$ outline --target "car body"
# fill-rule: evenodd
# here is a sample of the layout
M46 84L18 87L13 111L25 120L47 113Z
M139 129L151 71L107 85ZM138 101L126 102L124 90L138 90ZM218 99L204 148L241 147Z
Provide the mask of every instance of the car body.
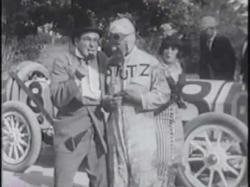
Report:
M200 114L208 112L225 113L235 117L240 120L247 125L248 119L248 104L247 102L248 98L248 94L243 84L236 82L232 82L220 80L188 79L182 89L182 95L183 99L187 102L188 109L182 110L182 116L184 121L189 121L196 117Z

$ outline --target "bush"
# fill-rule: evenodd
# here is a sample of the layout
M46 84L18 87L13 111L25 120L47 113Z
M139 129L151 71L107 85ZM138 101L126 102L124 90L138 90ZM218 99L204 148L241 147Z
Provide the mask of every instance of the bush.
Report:
M41 49L47 44L51 42L51 37L47 34L39 34L35 35L29 35L24 38L25 39L20 40L17 47L18 49L14 63L26 60L36 60L38 57Z
M48 34L42 33L38 33L40 34L32 35L28 35L24 38L18 41L16 37L11 38L7 41L4 35L2 35L3 40L2 41L2 71L8 71L9 68L13 65L22 61L28 60L35 61L39 58L41 52L46 46L50 45L52 41L52 37ZM65 41L63 40L58 39L54 42L57 43L65 43Z

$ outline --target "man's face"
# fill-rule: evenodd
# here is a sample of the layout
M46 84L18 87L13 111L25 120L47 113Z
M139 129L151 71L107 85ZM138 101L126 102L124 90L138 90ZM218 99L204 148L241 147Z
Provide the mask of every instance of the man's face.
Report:
M203 31L206 35L208 38L212 37L216 30L216 28L214 27L210 27L208 28Z
M127 53L127 43L126 39L130 34L127 35L115 33L111 33L110 35L110 39L111 45L117 47L122 53L124 57Z
M92 32L88 32L81 35L79 39L78 37L75 42L76 46L82 55L87 58L94 58L96 56L98 49L99 44L100 36L98 33Z

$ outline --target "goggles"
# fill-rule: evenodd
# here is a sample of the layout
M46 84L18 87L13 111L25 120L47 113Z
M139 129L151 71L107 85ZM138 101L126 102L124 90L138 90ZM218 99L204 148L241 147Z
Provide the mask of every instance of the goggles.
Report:
M134 33L135 32L132 32L128 34L116 33L111 33L109 37L111 40L118 42L123 40L128 36Z

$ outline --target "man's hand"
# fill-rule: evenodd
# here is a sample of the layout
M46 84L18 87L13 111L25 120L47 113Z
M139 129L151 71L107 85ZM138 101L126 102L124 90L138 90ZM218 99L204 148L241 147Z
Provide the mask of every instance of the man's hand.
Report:
M76 78L80 80L87 75L88 71L87 67L80 66L76 69L75 74Z
M105 110L105 111L110 112L112 112L114 110L121 104L122 98L118 96L115 97L111 95L106 95L108 96L104 96L102 100L102 105Z
M110 65L114 65L121 64L124 62L124 58L121 51L118 49L116 49L113 53L111 57L110 57L108 62Z
M125 89L125 90L117 94L118 95L123 97L123 101L126 102L132 103L134 104L138 104L140 105L142 101L141 100L141 95L138 91L130 89Z

